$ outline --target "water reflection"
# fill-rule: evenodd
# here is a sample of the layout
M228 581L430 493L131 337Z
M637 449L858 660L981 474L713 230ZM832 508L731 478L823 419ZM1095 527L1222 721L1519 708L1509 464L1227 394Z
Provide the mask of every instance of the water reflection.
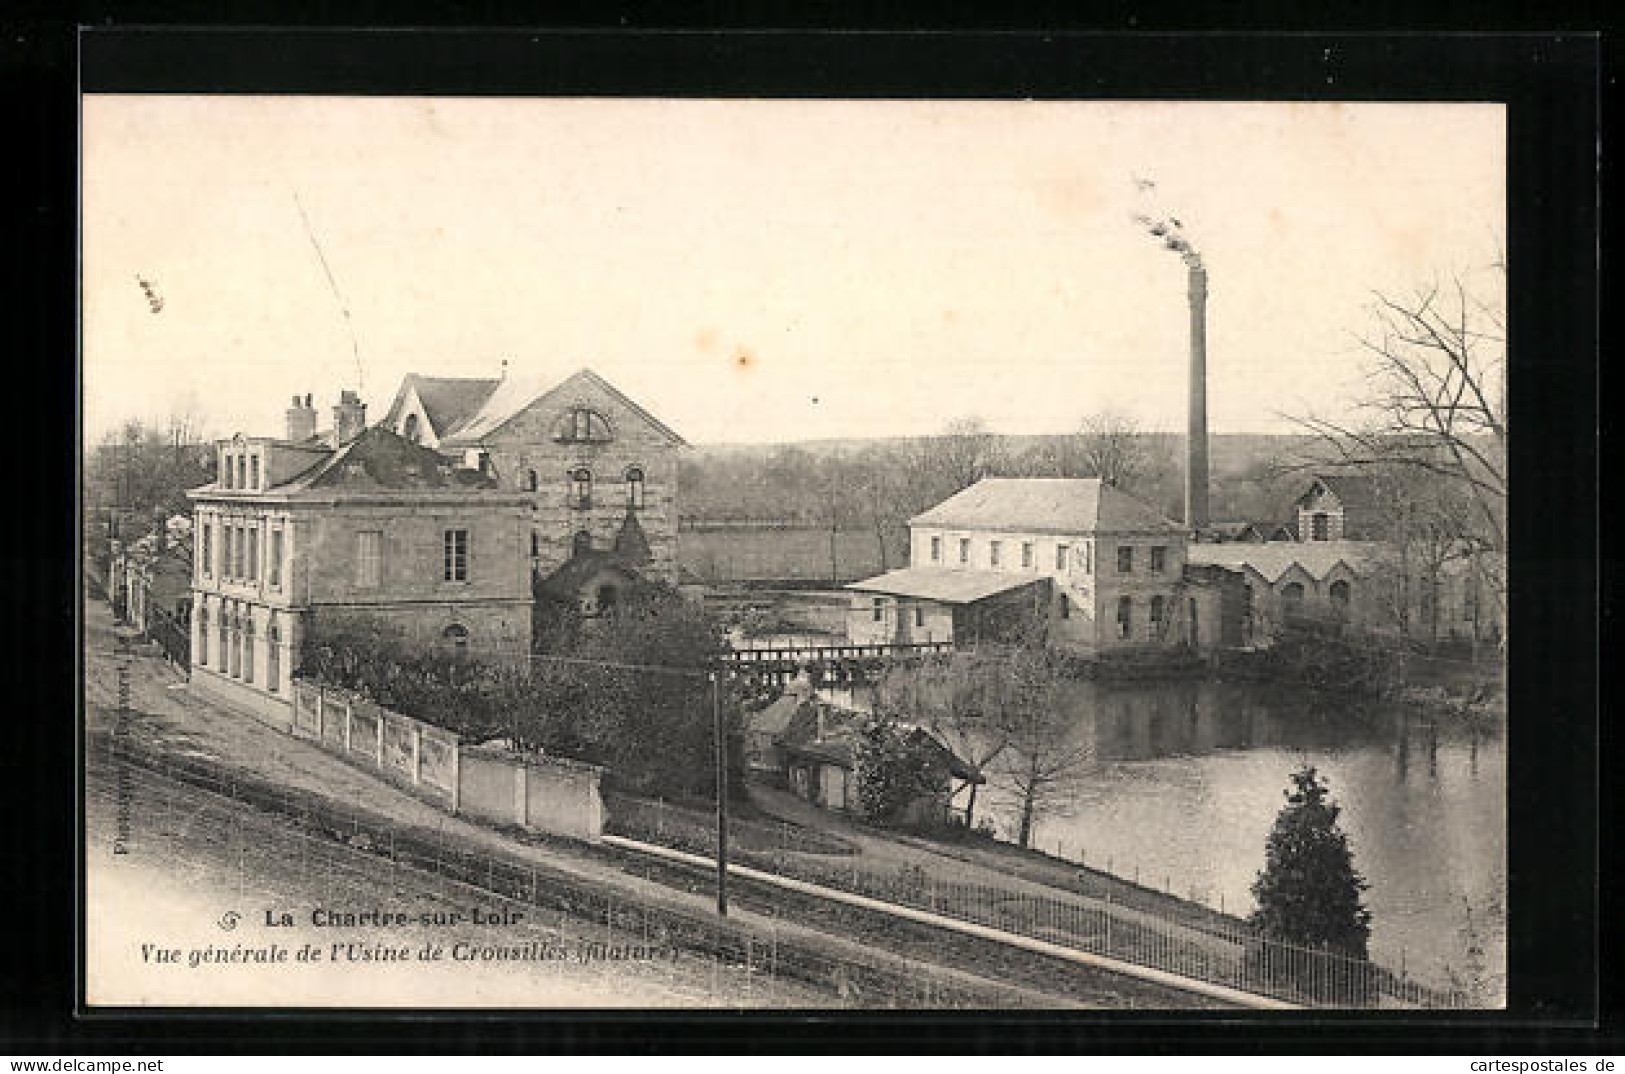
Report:
M1505 787L1503 743L1499 731L1463 721L1449 713L1353 706L1297 691L1253 684L1186 681L1130 684L1070 683L1059 702L1068 714L1067 725L1091 758L1061 807L1038 819L1034 845L1132 877L1242 913L1252 909L1250 885L1262 863L1265 838L1281 804L1290 771L1311 763L1327 778L1368 890L1365 900L1373 915L1372 957L1427 979L1442 980L1446 964L1462 965L1464 897L1489 934L1481 934L1492 967L1504 961L1499 910L1505 875ZM983 798L1004 836L1014 833L1019 810L995 780ZM872 691L862 684L821 691L830 701L867 709Z

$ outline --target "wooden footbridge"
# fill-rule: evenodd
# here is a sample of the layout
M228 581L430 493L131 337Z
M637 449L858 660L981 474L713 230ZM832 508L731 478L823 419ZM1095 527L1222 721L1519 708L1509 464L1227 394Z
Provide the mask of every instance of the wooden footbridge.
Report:
M910 661L935 653L950 653L954 647L951 641L934 641L915 643L776 645L757 647L736 647L722 659L724 664L736 673L759 675L793 675L807 669L815 669L844 678L858 671L877 670L891 664Z

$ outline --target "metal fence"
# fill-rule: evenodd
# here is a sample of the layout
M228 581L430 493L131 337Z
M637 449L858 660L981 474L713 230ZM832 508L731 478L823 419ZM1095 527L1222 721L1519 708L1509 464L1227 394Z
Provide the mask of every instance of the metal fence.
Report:
M780 930L776 918L756 927L699 910L654 903L588 879L485 850L440 831L404 826L306 791L281 785L213 760L162 753L118 739L106 738L91 742L91 789L117 778L156 785L171 807L195 818L206 801L199 793L235 800L280 819L297 838L280 842L296 849L303 869L311 868L307 853L323 844L342 844L345 851L372 855L377 867L395 872L411 869L466 885L519 904L548 909L689 952L765 984L780 978L816 988L834 1005L868 1008L933 1008L1031 1005L1033 995L988 982L973 982L935 971L918 961L876 953L865 955L839 954ZM109 764L128 766L118 778L98 767ZM251 845L273 845L262 837Z
M790 825L753 832L746 826L729 824L730 855L739 862L775 874L1199 980L1294 1003L1328 1008L1458 1008L1472 1006L1469 995L1415 981L1370 961L1329 950L1304 947L1267 938L1221 916L1171 915L1143 900L1121 901L1109 891L1099 898L1049 896L1022 885L996 886L944 879L916 865L882 872L868 867L848 849L846 860L833 860L830 851L815 849L820 833ZM715 828L665 817L656 823L646 808L611 814L610 829L628 837L705 855L716 854Z
M714 811L658 799L645 799L609 792L604 796L608 814L607 829L625 837L695 853L714 856L716 848L716 823ZM848 841L826 833L776 820L748 819L730 815L728 825L730 847L751 851L770 852L786 851L823 855L854 855L857 848Z

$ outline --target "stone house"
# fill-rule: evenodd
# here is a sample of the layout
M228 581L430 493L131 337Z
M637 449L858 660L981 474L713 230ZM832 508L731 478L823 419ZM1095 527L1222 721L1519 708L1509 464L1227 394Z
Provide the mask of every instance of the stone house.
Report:
M1100 479L986 478L910 520L910 566L848 585L854 595L848 635L861 644L951 641L961 644L1003 632L998 628L1031 611L1047 613L1051 643L1086 655L1146 647L1186 646L1204 650L1223 644L1220 589L1204 574L1186 571L1190 532L1137 498Z
M1343 474L1318 474L1295 503L1298 540L1305 542L1371 541L1384 537L1382 481L1372 476Z
M1243 585L1243 635L1247 645L1263 645L1276 636L1284 625L1297 618L1371 628L1381 621L1374 575L1381 547L1373 542L1337 541L1333 542L1205 543L1193 545L1188 553L1192 565L1223 569L1241 578Z
M411 644L469 653L488 659L521 658L530 650L533 599L528 555L531 497L500 485L489 472L461 469L444 457L385 428L365 428L365 406L348 391L334 409L333 431L324 439L316 434L308 396L290 408L285 438L237 436L218 444L218 480L187 493L194 503L194 554L191 656L193 685L281 725L292 719L290 685L304 631L312 620L363 616L387 624Z
M677 583L678 504L678 453L686 441L592 370L583 369L555 384L516 378L437 378L411 374L404 378L381 424L409 441L427 446L489 476L498 488L523 494L530 511L526 539L528 561L538 582L547 580L579 554L615 551L618 539L642 544L634 568L640 576ZM629 517L637 535L626 537ZM596 603L596 596L587 595L582 604Z

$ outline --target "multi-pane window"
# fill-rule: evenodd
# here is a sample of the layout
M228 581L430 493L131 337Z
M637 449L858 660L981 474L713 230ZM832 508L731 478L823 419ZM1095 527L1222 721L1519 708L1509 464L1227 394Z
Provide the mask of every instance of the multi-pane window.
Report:
M1154 574L1159 574L1164 572L1166 568L1166 560L1167 548L1163 546L1153 546L1150 550L1150 571Z
M1328 541L1330 536L1330 520L1328 515L1322 512L1318 512L1311 516L1311 540L1316 541Z
M1001 546L1001 542L997 540L992 540L989 546L989 558L990 566L996 567L1000 565Z
M1131 638L1133 609L1133 599L1129 596L1123 596L1118 600L1117 617L1118 639L1126 639Z
M282 567L284 556L284 538L283 531L279 529L273 529L270 533L270 543L268 553L268 566L269 584L273 587L281 587Z
M201 550L200 563L202 575L206 577L211 576L213 567L212 552L212 538L213 528L210 523L205 522L201 528Z
M1119 573L1132 573L1134 566L1134 548L1130 546L1120 546L1117 551L1117 569Z
M356 585L361 588L377 588L381 583L381 531L358 531L356 535Z
M573 506L578 509L589 509L592 504L592 475L590 469L582 466L570 472L571 486L571 501Z
M444 630L442 636L443 640L453 656L459 659L463 659L467 657L469 646L469 633L466 627L457 623L453 623Z
M1159 595L1151 598L1149 609L1150 622L1154 630L1160 628L1163 622L1165 602L1163 597Z
M466 581L468 577L468 529L449 529L444 532L443 561L443 578L447 581Z
M1065 544L1061 544L1056 546L1055 563L1055 569L1058 571L1063 571L1067 569L1067 559L1069 551L1069 547Z
M941 562L941 536L932 536L930 539L930 560L933 562Z
M883 598L877 597L873 599L872 610L872 617L873 621L878 622L882 621L884 617L883 602Z
M1021 566L1024 568L1031 568L1033 564L1033 545L1029 542L1023 542L1021 550Z
M970 549L971 541L967 538L959 538L959 551L958 560L960 564L968 564L970 557Z

